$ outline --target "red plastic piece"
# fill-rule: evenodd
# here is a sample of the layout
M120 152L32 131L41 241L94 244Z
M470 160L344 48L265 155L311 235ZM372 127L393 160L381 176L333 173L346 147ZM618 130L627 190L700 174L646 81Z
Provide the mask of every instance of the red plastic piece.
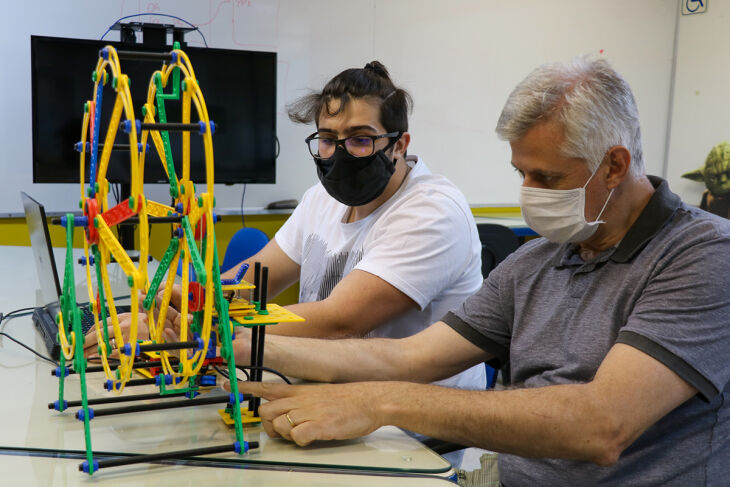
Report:
M203 362L203 366L216 365L222 365L224 362L222 357L216 357L214 358L209 358L204 360Z
M196 225L195 228L195 235L194 235L196 240L200 240L205 236L206 232L206 218L207 217L203 216Z
M137 213L136 211L129 208L129 200L126 199L103 213L102 217L109 227L119 224Z
M101 314L100 312L101 308L100 295L98 291L97 290L96 299L96 309L98 314L99 312L99 316L101 319Z
M86 198L84 205L84 214L88 219L88 224L85 230L87 238L90 244L99 244L99 234L94 224L95 217L99 214L98 203L94 198Z
M203 309L205 301L205 290L203 286L199 283L195 282L190 282L189 287L189 310L192 312L200 311Z

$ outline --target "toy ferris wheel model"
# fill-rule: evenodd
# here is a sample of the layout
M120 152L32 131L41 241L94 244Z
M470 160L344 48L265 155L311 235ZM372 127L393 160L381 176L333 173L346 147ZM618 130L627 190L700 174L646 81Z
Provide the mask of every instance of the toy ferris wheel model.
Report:
M210 366L227 363L229 377L237 377L232 347L235 326L252 327L252 380L262 380L264 325L304 320L276 305L266 303L267 269L256 266L255 286L241 279L248 266L242 266L234 280L221 280L215 236L213 138L215 124L210 119L189 58L176 42L171 52L159 53L117 51L112 45L101 49L92 77L94 85L93 99L85 104L81 140L75 147L80 152L81 216L66 215L60 222L66 229L67 250L57 336L61 347L60 367L53 373L59 377L59 399L48 407L61 412L72 406L81 406L75 416L84 423L86 459L78 468L91 475L100 468L231 451L241 454L259 445L244 441L242 423L257 421L258 398L249 398L249 410L240 408L245 395L238 393L236 380L230 380L231 393L195 398L202 387L215 385L216 376L207 373ZM146 455L95 460L92 451L90 421L98 416L227 402L227 409L219 411L226 422L234 426L236 441L225 445ZM89 367L84 356L81 311L76 303L72 248L74 227L82 227L88 296L95 322L101 366ZM135 119L128 77L121 70L120 59L163 61L162 68L152 74L142 114L144 121ZM144 163L150 137L167 174L173 207L147 200L143 192ZM131 190L129 199L110 207L107 171L112 150L124 150L130 153ZM127 276L131 298L131 314L127 338L123 333L112 294L108 268L115 261ZM152 281L148 277L149 225L157 223L173 224L173 235ZM196 196L190 176L190 133L195 132L203 139L207 192ZM175 281L175 271L182 260L179 342L166 342L163 331ZM138 265L133 262L111 230L122 222L139 224ZM117 397L88 399L87 386L91 372L104 372L104 388ZM102 93L109 85L117 93L103 141L101 137ZM71 373L80 374L81 401L64 401L64 378ZM182 132L182 175L175 173L169 134L172 130ZM90 405L165 398L157 403L94 410ZM182 121L168 123L164 103L172 100L181 102ZM160 392L121 396L126 387L155 384ZM138 313L146 313L150 338L138 339ZM128 144L114 143L120 129L128 135ZM249 300L231 297L243 290L249 290ZM141 310L136 297L140 291L146 295ZM87 151L90 159L88 183L85 187ZM142 371L149 379L134 379L136 371ZM93 288L92 265L96 274L97 292ZM199 121L190 122L193 106ZM119 359L109 360L114 351ZM179 401L166 399L178 395Z

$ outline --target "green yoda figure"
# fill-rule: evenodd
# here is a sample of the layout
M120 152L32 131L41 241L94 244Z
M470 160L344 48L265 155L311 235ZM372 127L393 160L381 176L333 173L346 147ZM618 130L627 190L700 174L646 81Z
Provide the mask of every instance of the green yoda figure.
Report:
M725 218L730 218L730 142L721 142L712 148L706 159L704 167L684 174L681 177L696 181L705 183L706 189L702 196L700 208Z

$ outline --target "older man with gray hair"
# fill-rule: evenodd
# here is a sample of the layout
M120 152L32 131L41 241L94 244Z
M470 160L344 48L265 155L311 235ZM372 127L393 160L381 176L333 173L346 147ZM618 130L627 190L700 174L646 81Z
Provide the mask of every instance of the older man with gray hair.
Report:
M511 144L512 164L523 178L520 199L526 222L544 237L528 242L493 271L478 292L427 329L409 338L333 341L267 336L267 365L310 380L357 383L298 387L246 383L240 388L271 400L260 409L267 433L304 445L316 440L341 439L364 435L383 425L395 425L430 436L497 451L502 485L727 485L730 446L730 222L682 203L662 179L644 174L638 113L629 85L606 61L577 58L569 63L543 66L532 72L509 96L497 126L498 135ZM427 385L490 358L509 363L513 387L497 391L463 391ZM238 341L238 359L247 359L246 341Z

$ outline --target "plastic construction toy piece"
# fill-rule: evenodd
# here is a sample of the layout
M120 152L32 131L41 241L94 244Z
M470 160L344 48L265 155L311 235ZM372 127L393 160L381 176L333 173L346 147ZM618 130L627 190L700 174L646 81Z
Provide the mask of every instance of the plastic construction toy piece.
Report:
M66 255L58 327L58 340L62 350L59 367L54 373L59 382L58 398L48 408L62 413L70 407L79 407L74 416L84 424L85 460L78 468L89 475L108 467L225 452L244 454L258 443L244 441L241 403L255 398L239 394L236 380L231 383L232 396L199 396L200 388L215 386L216 378L205 373L211 365L225 364L229 376L235 377L236 367L232 345L234 325L229 316L229 303L222 292L251 290L254 286L242 280L244 268L232 283L222 283L215 236L213 138L217 126L211 121L191 62L176 42L171 52L159 53L118 51L110 45L101 50L92 74L92 99L84 104L80 141L74 147L79 152L81 217L69 214L61 219L66 231ZM101 416L158 410L226 402L235 437L227 445L113 459L94 459L90 421ZM85 357L81 316L76 297L72 245L75 228L82 230L84 254L82 259L94 321L101 364L89 367ZM141 111L144 120L136 119L130 89L131 81L121 69L120 59L162 62L161 68L151 73L147 99ZM266 302L265 292L255 303L234 301L234 308L244 326L254 326L302 319ZM144 194L143 176L146 154L153 146L167 174L172 205L149 201ZM117 205L110 204L110 185L107 179L111 153L117 149L129 155L130 197ZM111 288L110 264L116 262L127 277L130 295L146 294L143 304L132 298L130 318L123 332ZM178 342L165 342L163 322L172 299L175 271L181 262L182 278L181 322ZM172 224L174 234L154 276L150 281L148 270L150 224ZM196 194L196 185L190 178L190 136L201 138L204 153L205 193ZM138 225L137 259L131 259L119 242L114 228L126 222ZM79 375L80 399L68 401L64 397L65 378L72 374ZM88 398L88 380L98 380L112 397ZM139 341L139 313L147 313L149 341ZM126 389L140 386L159 388L159 393L124 395ZM166 104L175 102L181 120L168 121ZM145 398L145 403L92 409L91 405L137 401ZM172 139L181 145L181 161L173 161ZM112 90L113 103L102 104L105 90ZM258 357L263 357L263 332L257 342ZM108 355L117 351L117 358L112 362ZM181 133L173 139L168 134L172 131Z

